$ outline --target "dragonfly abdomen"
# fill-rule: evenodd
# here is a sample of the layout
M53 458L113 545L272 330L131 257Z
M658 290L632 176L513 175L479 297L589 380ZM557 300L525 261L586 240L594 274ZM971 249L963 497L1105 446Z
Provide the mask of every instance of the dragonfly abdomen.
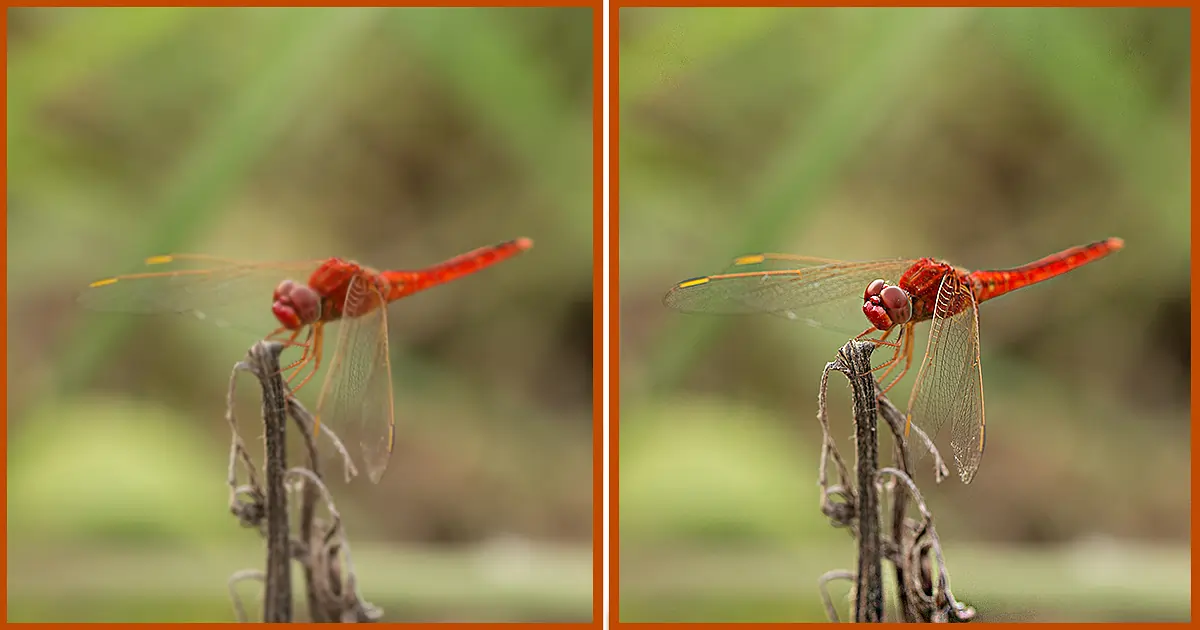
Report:
M978 301L985 301L1026 286L1052 278L1099 259L1121 249L1123 245L1122 239L1110 238L1084 246L1074 247L1013 269L992 271L977 271L970 274L970 279Z
M390 287L387 296L388 302L393 301L431 287L451 281L512 257L532 247L532 241L527 238L519 238L496 245L480 248L460 255L422 270L410 271L385 271L380 274Z

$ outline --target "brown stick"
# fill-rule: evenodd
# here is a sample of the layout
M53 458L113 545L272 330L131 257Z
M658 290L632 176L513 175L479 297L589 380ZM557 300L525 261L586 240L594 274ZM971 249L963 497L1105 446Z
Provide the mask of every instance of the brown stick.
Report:
M262 387L262 415L265 427L265 462L267 551L264 600L264 622L290 622L292 618L292 590L290 564L288 505L284 480L287 469L286 454L287 395L280 372L279 355L283 348L282 344L275 342L257 343L251 350L248 357L252 371L259 376Z
M257 528L267 537L267 572L239 571L231 584L253 577L264 581L264 620L269 621L291 621L293 617L290 560L297 560L302 565L310 620L318 622L371 622L380 620L382 611L364 600L359 592L341 517L321 477L313 417L288 391L280 370L279 356L284 344L264 341L251 348L246 359L236 365L230 383L226 416L233 434L229 465L230 508L244 526ZM243 370L253 372L261 384L266 457L264 464L266 490L259 486L256 470L238 433L234 410L236 374ZM309 467L287 468L285 421L290 414L306 446ZM298 537L291 537L289 529L288 486L302 483ZM341 456L347 481L357 473L344 447L331 429L323 425L321 433L329 437L336 452ZM247 485L238 485L237 473L240 464L249 478ZM235 612L241 621L245 618L244 610L234 593ZM329 519L317 517L317 507L323 503Z
M870 356L877 345L868 342L853 341L843 346L837 357L848 369L848 375L853 394L853 410L855 419L857 456L856 460L859 530L858 569L855 582L855 622L876 623L883 621L883 606L882 559L879 514L879 500L876 484L876 475L878 468L878 440L875 378L871 372Z
M835 527L848 527L859 542L857 573L829 572L818 582L830 619L838 619L825 585L833 579L853 579L855 599L852 615L855 621L878 622L883 618L882 560L895 565L901 618L906 621L971 621L975 616L974 609L956 600L950 591L949 578L931 514L912 478L905 434L907 417L880 393L870 367L870 355L876 344L852 340L840 350L835 361L825 365L818 396L818 419L824 432L818 481L822 489L821 509ZM856 428L856 475L854 485L831 437L826 395L829 371L845 372L851 385ZM878 468L878 417L882 415L896 439L894 456L899 468ZM931 440L916 424L907 438L922 441L930 453L937 483L949 473ZM889 501L892 511L891 529L884 531L881 516L885 500ZM831 483L827 473L831 463L836 479ZM910 505L915 508L920 518L910 518Z

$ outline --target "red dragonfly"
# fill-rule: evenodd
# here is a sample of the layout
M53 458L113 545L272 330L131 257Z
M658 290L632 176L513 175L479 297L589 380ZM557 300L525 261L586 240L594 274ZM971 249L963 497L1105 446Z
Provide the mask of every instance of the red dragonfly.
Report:
M89 308L106 311L190 313L210 320L218 308L239 304L248 299L265 299L266 289L275 284L271 312L278 327L265 338L304 348L301 357L284 368L290 385L307 367L309 373L292 388L293 393L301 389L322 365L326 324L342 320L336 344L317 404L315 434L323 420L359 435L369 478L377 483L386 468L394 443L393 397L385 305L425 289L468 275L525 251L533 245L529 238L521 238L491 246L480 248L421 270L379 271L342 258L284 263L260 263L189 254L154 256L144 262L149 265L173 265L170 270L115 276L93 282L80 296L79 301ZM291 273L307 275L307 283L279 278Z
M847 326L848 315L861 309L871 326L856 336L895 349L890 359L873 370L885 369L881 382L904 360L896 376L882 391L886 392L906 374L912 364L915 323L932 319L929 342L909 400L905 437L914 423L932 440L947 421L951 421L951 444L961 480L969 484L976 472L986 443L978 328L978 303L1062 274L1122 249L1123 241L1116 237L1079 247L1074 247L1014 269L971 272L932 258L847 262L782 254L757 254L735 258L733 269L779 263L793 268L740 271L690 279L677 284L663 299L666 306L685 312L721 314L770 313L821 327L855 333L862 324ZM909 453L914 464L930 450L922 440L909 440ZM894 331L899 333L897 341L887 341Z

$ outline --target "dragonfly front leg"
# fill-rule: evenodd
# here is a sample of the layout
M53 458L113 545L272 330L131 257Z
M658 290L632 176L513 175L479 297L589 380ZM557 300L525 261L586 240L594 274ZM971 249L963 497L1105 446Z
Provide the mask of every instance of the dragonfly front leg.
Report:
M871 368L870 372L875 372L881 369L887 368L883 376L878 380L884 380L897 362L899 353L901 346L901 342L888 342L887 340L894 328L885 331L878 339L868 338L865 340L878 346L886 346L894 348L893 356L878 366ZM856 336L855 339L859 340L877 331L875 328L870 328Z
M306 347L306 355L310 358L305 363L312 363L312 368L306 376L300 383L293 388L293 393L302 388L316 373L320 367L323 341L323 328L318 324L314 324L310 333L309 337L311 341ZM289 383L299 372L301 368L297 368L296 372L289 379ZM312 354L308 353L308 348L312 348Z
M285 327L280 327L269 334L263 339L267 341L278 341L282 343L286 346L307 346L307 340L302 343L294 341L300 332L300 329L295 330L291 330ZM286 340L276 338L278 337L291 331L291 335ZM309 336L311 338L311 330Z
M904 366L890 383L880 391L880 395L885 394L901 380L906 374L911 366L913 354L913 347L914 327L911 323L905 325L900 341L891 360L892 367L890 367L881 380L886 379L887 375L895 365L898 365L898 356L902 348L905 355L905 361Z
M282 369L281 372L295 368L291 375L288 376L287 380L289 384L302 369L307 362L311 359L312 340L314 335L314 327L309 325L307 334L304 343L296 344L304 348L301 357ZM291 340L295 338L299 331L293 333Z
M307 335L304 342L295 341L302 329L291 330L285 327L281 327L272 332L263 339L267 341L277 341L287 346L299 346L305 349L302 354L296 361L280 368L279 374L295 368L292 374L286 377L287 382L290 383L310 359L310 347L313 334L312 328L311 326L307 327ZM292 333L285 339L277 338L288 332Z

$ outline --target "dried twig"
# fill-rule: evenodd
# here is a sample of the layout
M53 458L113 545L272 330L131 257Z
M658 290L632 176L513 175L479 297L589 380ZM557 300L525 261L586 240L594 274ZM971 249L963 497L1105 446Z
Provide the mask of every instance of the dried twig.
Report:
M859 538L859 572L828 572L818 582L830 619L839 619L824 586L831 579L852 579L854 583L854 608L851 616L858 621L882 621L883 606L881 558L895 565L901 618L906 621L969 621L975 617L975 610L955 600L949 588L949 577L931 515L909 471L910 462L905 436L907 417L880 393L868 360L875 344L852 340L839 351L836 361L828 363L823 373L818 399L818 416L823 433L819 480L822 490L821 508L835 526L849 528L851 535ZM829 427L826 393L830 370L842 371L849 378L854 394L857 484L851 488L847 468L839 455ZM898 466L878 469L876 416L882 414L895 437L894 458ZM909 428L910 438L922 440L929 448L938 484L949 472L929 437L914 425ZM885 536L880 530L882 506L890 503L892 515L890 532ZM826 476L829 462L836 465L837 483L830 484ZM907 505L914 502L921 517L917 520L907 517Z
M303 567L310 620L317 622L378 622L382 611L363 600L359 591L342 519L321 476L318 452L312 429L315 424L311 415L290 393L280 373L278 356L283 345L272 342L260 342L250 349L247 359L235 365L231 378L226 415L233 434L229 466L230 508L244 527L256 527L268 540L267 572L239 571L231 580L231 584L257 575L264 581L264 619L268 621L290 621L292 616L289 561L295 559ZM260 380L263 390L263 413L266 443L266 491L260 486L256 471L238 431L234 408L236 376L239 371L250 371ZM307 448L308 466L287 468L285 450L285 425L290 414ZM301 494L298 537L291 537L288 526L288 493L298 489ZM321 426L342 458L346 480L358 474L346 450L331 429ZM234 592L234 607L239 619L245 619L244 608ZM329 515L327 522L317 517L317 508L323 502ZM246 471L247 483L239 485L237 473L239 466Z
M868 342L853 341L843 346L830 368L847 374L852 388L856 433L856 484L859 546L858 555L858 570L855 576L854 622L881 622L883 615L883 596L881 546L881 536L878 515L878 495L875 479L878 462L878 446L876 421L876 386L870 363L870 357L876 345Z

